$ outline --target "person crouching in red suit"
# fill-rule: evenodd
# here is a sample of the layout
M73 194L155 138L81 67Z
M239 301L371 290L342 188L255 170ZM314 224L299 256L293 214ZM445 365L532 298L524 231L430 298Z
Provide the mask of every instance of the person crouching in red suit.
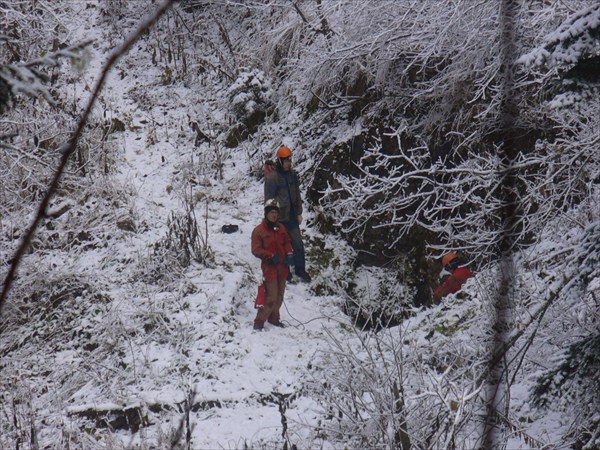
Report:
M458 292L466 281L468 279L474 276L474 273L462 265L461 258L455 253L452 252L445 255L442 259L442 264L445 270L449 272L449 274L439 286L433 290L434 299L439 302L444 297L449 294Z
M293 264L293 250L290 238L284 225L279 223L279 205L275 199L269 199L265 204L264 210L265 218L253 231L251 237L251 253L262 261L261 266L266 294L264 307L258 309L253 328L259 331L263 331L265 320L276 327L285 328L280 319L280 309L282 305L286 286L286 280L289 270L289 266Z

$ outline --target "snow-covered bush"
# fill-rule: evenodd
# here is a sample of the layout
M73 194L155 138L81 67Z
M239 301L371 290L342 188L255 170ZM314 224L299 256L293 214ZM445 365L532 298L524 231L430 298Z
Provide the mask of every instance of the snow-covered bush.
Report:
M348 298L343 308L348 315L352 317L356 324L361 328L369 329L386 327L401 323L414 303L416 289L399 281L395 271L379 268L360 267L356 270L352 281L347 290Z
M520 57L518 62L532 66L544 66L548 68L565 68L569 69L587 59L600 56L600 5L596 4L577 10L555 30L544 37L542 45Z
M599 164L597 145L592 130L597 129L598 108L593 88L577 95L578 110L550 111L536 85L523 83L521 76L512 91L520 110L514 127L528 131L514 133L516 137L509 145L516 151L508 168L502 154L504 150L498 130L504 127L496 121L499 97L485 93L489 89L494 91L503 83L498 60L485 62L483 45L489 49L497 47L496 32L486 27L484 41L470 42L473 62L488 78L485 87L473 79L459 92L458 85L460 77L480 76L471 70L464 74L468 56L462 43L457 57L439 66L441 72L422 83L402 89L407 95L415 89L421 93L412 103L428 98L427 111L435 110L437 103L448 109L454 101L467 109L424 112L415 119L410 111L395 117L384 117L365 132L365 120L355 134L329 148L313 184L314 196L327 216L346 236L359 241L366 237L373 243L378 235L385 237L379 247L399 253L401 244L413 241L411 231L422 228L428 232L427 243L430 251L452 246L462 249L474 260L485 262L496 257L500 238L504 232L502 212L507 170L513 176L516 214L510 237L515 249L528 247L559 211L568 211L590 195L590 181L595 179ZM587 39L581 38L589 46L583 55L597 50L597 5L595 5L563 35L578 35L586 23L590 28ZM467 15L460 15L460 21L477 17L468 2L458 2L456 11L468 11ZM560 12L537 11L547 28ZM572 42L565 38L553 43L556 48L572 43L576 51L582 43L574 38ZM527 45L533 37L529 30L523 30L523 41L514 45ZM445 48L455 43L456 35L447 43L435 42ZM532 70L529 76L539 78L542 83L545 77ZM435 125L419 123L435 118ZM493 21L501 21L495 9ZM384 128L385 121L398 124ZM547 77L551 80L555 72L549 70ZM477 131L471 128L474 123L479 127ZM447 114L457 117L449 121ZM429 85L430 91L420 92Z
M229 87L228 96L231 101L231 106L237 117L241 120L245 120L252 116L258 112L266 112L271 106L271 97L273 93L270 81L266 75L262 70L255 68L247 68L240 71L240 74L233 84Z
M3 114L0 124L0 133L2 137L0 157L0 214L5 214L25 207L41 197L60 157L59 149L67 141L73 126L73 102L68 102L68 95L51 87L55 79L63 82L70 74L64 60L79 61L88 43L69 45L62 50L38 49L44 56L7 63L8 52L0 52L0 109ZM31 49L13 48L13 58L19 56L28 57L35 46L31 45ZM59 32L54 40L59 41L63 38ZM76 164L87 164L81 157ZM7 45L10 49L14 41L9 41ZM56 30L61 30L60 24L56 24ZM18 32L17 24L12 25ZM25 26L26 22L18 25Z
M587 115L586 104L590 104L597 98L600 87L600 79L598 70L600 66L600 5L596 3L588 7L583 7L577 10L558 27L543 38L541 44L519 58L518 63L524 66L546 90L550 97L547 105L553 109L577 109L583 115Z
M167 233L162 239L155 243L150 253L146 255L140 255L134 278L148 283L169 284L180 278L183 274L185 268L195 262L207 265L211 256L210 249L208 245L206 233L200 229L194 211L189 211L182 213L172 213L167 220Z
M532 393L532 403L547 409L576 417L572 424L572 431L563 439L575 448L597 448L600 439L598 421L600 398L598 375L600 360L600 349L598 342L600 283L600 225L598 213L600 209L597 181L600 175L598 128L600 124L600 111L597 99L600 82L598 71L600 60L600 3L590 2L576 10L558 26L546 33L536 47L518 60L542 88L546 101L540 105L539 113L547 114L560 132L557 139L549 142L537 142L541 153L553 155L555 162L548 166L545 177L544 191L565 201L565 223L557 224L555 251L537 258L545 263L544 271L555 275L544 279L548 293L544 312L549 322L548 327L541 325L538 334L543 341L556 343L546 350L552 362L538 378ZM577 166L577 172L569 174L568 165Z
M271 100L272 92L270 81L260 69L254 68L249 68L241 71L235 82L229 87L227 95L230 102L230 108L238 122L229 130L225 139L225 146L231 148L237 147L246 139L258 131L259 126L265 122L267 115L273 111L273 106Z
M19 96L41 97L51 104L55 104L57 91L52 88L58 81L62 81L67 71L64 62L69 60L76 65L81 61L84 49L90 44L90 40L78 43L70 42L69 30L65 24L68 20L65 2L56 2L53 6L52 14L48 14L47 6L44 2L29 4L16 2L9 5L4 4L0 5L0 13L3 19L3 29L11 32L3 32L0 55L0 113L13 101L17 101Z
M308 391L318 403L321 419L314 433L326 436L330 442L349 444L348 448L476 448L474 431L477 427L476 414L480 404L479 368L475 356L481 348L474 342L455 344L447 337L438 334L427 348L427 357L417 345L423 330L409 329L404 325L375 333L352 330L347 338L341 339L330 333L328 346L318 354L313 365L312 378L307 384Z
M598 375L600 371L600 302L600 219L596 213L596 219L584 230L566 235L564 241L556 245L566 261L558 261L551 264L558 272L558 276L549 280L548 290L559 295L560 303L555 306L556 311L550 311L553 323L562 322L562 330L542 329L539 334L552 336L556 343L552 348L551 362L538 378L531 392L533 404L555 411L570 411L577 410L576 418L570 438L583 448L596 448L600 439L598 419L600 400L600 387Z

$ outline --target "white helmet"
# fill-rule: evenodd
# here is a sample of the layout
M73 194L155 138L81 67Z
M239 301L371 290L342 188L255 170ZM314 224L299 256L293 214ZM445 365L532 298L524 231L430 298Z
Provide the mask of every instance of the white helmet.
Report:
M264 207L264 211L265 215L272 210L276 209L279 213L280 207L278 203L275 199L268 199L265 203Z

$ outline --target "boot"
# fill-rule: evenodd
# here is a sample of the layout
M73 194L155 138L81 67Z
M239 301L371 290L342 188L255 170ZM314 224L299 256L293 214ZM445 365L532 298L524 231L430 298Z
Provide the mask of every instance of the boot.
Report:
M269 320L268 322L272 325L281 328L285 328L286 326L280 321L275 321Z
M312 279L309 274L305 271L297 273L296 272L296 276L300 278L303 282L309 283L313 280Z

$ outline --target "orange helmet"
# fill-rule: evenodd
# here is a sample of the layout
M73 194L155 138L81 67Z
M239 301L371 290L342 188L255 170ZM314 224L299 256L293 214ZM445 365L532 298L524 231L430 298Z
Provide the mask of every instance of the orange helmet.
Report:
M283 145L279 147L276 153L276 157L279 158L288 158L292 156L292 152L291 149L284 145Z
M458 256L456 253L452 252L445 254L442 258L442 263L443 267L445 267L453 260L459 257Z

